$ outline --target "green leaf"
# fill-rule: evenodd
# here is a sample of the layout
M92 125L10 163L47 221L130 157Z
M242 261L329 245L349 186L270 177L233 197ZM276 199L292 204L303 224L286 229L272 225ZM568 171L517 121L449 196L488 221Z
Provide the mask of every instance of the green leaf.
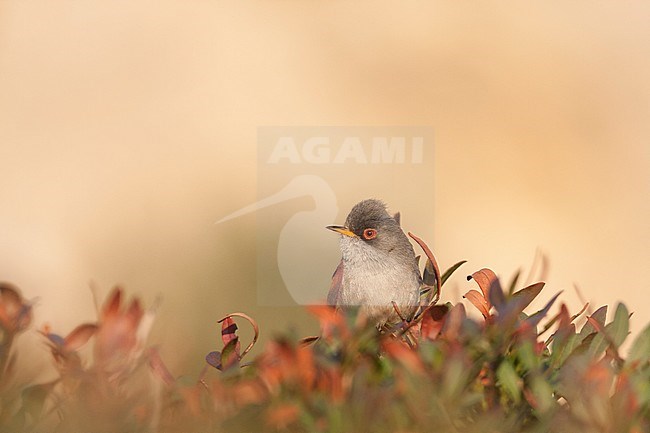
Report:
M572 352L579 344L579 340L576 333L569 333L562 341L558 340L553 340L553 347L551 359L552 365L556 367L560 367L566 360Z
M516 310L517 314L523 311L539 294L544 287L545 283L539 282L526 287L514 293L509 301L517 303L512 305L515 310Z
M237 336L225 345L223 349L220 357L222 370L227 370L234 367L239 367L239 342Z
M521 397L520 389L521 383L521 379L517 374L511 363L506 358L499 366L496 372L496 375L498 382L507 395L516 403L520 403Z
M453 273L462 265L468 261L464 260L463 260L458 262L452 266L444 272L441 278L441 285L445 285L444 284Z
M559 292L551 298L547 303L544 308L531 315L526 319L525 319L527 323L531 326L537 326L541 320L543 320L546 316L551 307L562 292ZM552 325L552 323L548 325L546 326Z
M616 310L614 320L604 328L606 332L611 339L611 340L617 350L626 338L629 332L629 312L623 303L619 303Z
M590 358L594 359L600 356L608 347L608 343L605 337L602 333L596 331L588 336L583 340L587 347L587 353Z
M604 327L607 313L608 307L609 306L605 305L596 310L590 317L600 324ZM580 331L580 338L583 339L592 333L598 331L588 320L583 326Z
M553 388L547 381L540 377L536 377L532 379L530 389L534 397L536 409L540 412L545 412L551 408L555 402L555 398L553 396Z
M442 395L449 398L453 399L461 395L466 386L468 370L460 359L450 359L451 362L447 362L447 367L444 371L441 386Z
M609 344L603 333L595 331L584 338L574 349L571 354L572 357L582 357L585 359L593 360L599 358L606 350ZM581 339L578 333L578 341Z
M532 342L528 341L524 341L517 349L517 357L523 368L527 371L531 371L536 369L540 365L541 358L536 355Z
M650 359L650 325L648 325L635 339L632 345L627 361L628 363L632 363L637 362L643 365L647 363Z

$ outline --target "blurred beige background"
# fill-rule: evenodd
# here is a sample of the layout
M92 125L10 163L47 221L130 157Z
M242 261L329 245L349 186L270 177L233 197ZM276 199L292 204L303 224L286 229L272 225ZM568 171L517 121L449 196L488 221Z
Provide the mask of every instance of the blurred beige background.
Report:
M632 324L637 331L650 320L646 277L650 252L650 3L539 2L507 3L433 2L197 2L2 1L0 13L0 279L16 283L28 298L38 297L35 326L47 323L63 334L81 321L95 318L88 281L95 281L103 295L118 282L150 304L160 293L163 298L153 336L176 374L196 372L218 339L215 321L229 311L243 310L260 320L264 338L293 324L301 335L315 331L314 323L301 308L264 308L256 306L255 277L250 271L255 252L255 217L243 219L224 230L213 222L256 199L256 133L259 125L428 125L436 131L435 187L412 186L435 200L435 215L404 214L406 228L426 235L444 269L461 258L470 261L449 285L445 298L455 300L471 286L463 276L487 265L507 279L520 267L528 268L538 248L550 257L547 297L564 288L563 299L575 309L580 303L572 285L578 284L593 306L624 300L635 313ZM419 208L393 195L385 198L394 210ZM342 198L340 221L356 197Z

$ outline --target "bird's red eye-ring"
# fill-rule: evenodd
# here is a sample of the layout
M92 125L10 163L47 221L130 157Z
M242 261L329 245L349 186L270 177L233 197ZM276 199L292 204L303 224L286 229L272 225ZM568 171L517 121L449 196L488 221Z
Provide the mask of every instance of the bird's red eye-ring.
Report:
M375 238L377 236L377 232L376 230L371 228L368 228L363 231L363 236L366 240L370 240Z

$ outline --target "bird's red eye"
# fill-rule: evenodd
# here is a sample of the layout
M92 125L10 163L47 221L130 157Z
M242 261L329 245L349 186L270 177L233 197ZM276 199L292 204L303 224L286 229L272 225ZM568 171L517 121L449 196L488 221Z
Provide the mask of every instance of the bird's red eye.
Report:
M366 240L370 240L375 238L377 235L377 231L374 229L368 228L363 231L363 236Z

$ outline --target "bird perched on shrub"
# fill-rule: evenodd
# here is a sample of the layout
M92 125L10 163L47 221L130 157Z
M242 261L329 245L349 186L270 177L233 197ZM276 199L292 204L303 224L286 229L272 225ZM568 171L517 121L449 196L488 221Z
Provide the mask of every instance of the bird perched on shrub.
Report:
M359 307L361 312L380 326L401 321L397 311L406 319L412 317L418 307L422 280L413 248L400 226L399 213L393 216L388 213L386 205L380 200L368 199L360 202L352 208L343 226L334 225L327 228L341 234L340 245L342 257L333 277L328 296L328 303L340 308Z

